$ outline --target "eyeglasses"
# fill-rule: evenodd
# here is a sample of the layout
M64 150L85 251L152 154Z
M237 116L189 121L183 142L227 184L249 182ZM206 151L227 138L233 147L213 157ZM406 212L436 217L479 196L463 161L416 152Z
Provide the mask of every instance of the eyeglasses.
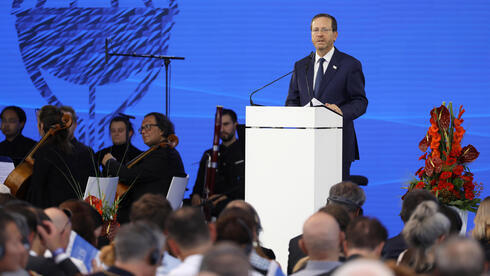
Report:
M316 28L311 30L312 33L316 33L320 32L325 33L333 30L330 28L324 28L318 29L320 28Z
M154 126L159 126L156 124L148 124L141 126L138 130L140 134L141 134L143 130L147 131L151 130L151 127Z

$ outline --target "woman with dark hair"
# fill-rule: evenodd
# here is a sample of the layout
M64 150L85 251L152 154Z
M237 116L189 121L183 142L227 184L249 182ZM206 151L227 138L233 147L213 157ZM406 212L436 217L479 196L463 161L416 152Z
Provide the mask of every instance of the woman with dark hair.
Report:
M97 247L97 240L101 233L103 221L102 220L102 216L88 203L82 200L71 199L62 203L59 207L63 209L67 209L71 211L72 215L71 218L72 230L74 231L88 242L92 244L95 247Z
M92 154L89 148L80 149L74 150L74 147L70 141L67 129L61 129L51 136L47 138L46 142L39 148L34 155L34 166L29 189L27 193L27 200L37 207L44 208L57 206L68 199L78 198L82 198L89 175L93 174L95 168L92 163ZM63 125L62 119L63 113L59 108L51 105L47 105L42 108L39 113L38 129L42 137L53 127L58 124Z
M122 115L112 118L109 127L109 131L113 145L109 147L105 148L101 150L96 153L98 164L102 161L103 156L108 153L111 153L120 163L125 164L132 160L142 152L142 151L132 145L131 141L134 131L133 127L130 121L130 116L121 114ZM108 173L105 167L103 169L102 176L106 176Z

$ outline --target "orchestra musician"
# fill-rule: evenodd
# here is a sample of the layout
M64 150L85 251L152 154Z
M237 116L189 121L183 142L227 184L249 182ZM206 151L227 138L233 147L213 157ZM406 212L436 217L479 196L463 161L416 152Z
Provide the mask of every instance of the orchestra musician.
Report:
M245 184L245 155L243 143L236 137L236 131L238 126L236 113L232 110L228 109L222 109L220 138L222 142L219 146L219 155L213 194L208 199L213 206L212 215L217 217L224 208L228 202L237 199L244 199L245 189L244 182ZM204 188L206 169L208 160L211 153L212 149L205 151L201 159L198 173L191 197L192 205L197 206L201 205L204 192Z
M19 106L6 106L0 114L1 122L1 131L5 136L5 140L0 143L0 156L9 156L13 161L16 167L29 152L33 148L36 143L35 141L22 135L22 131L26 122L26 114Z
M47 138L46 142L34 153L34 164L29 189L27 193L27 200L36 206L42 208L57 206L66 200L70 199L83 197L88 177L95 174L91 160L93 152L87 147L73 144L69 137L69 129L61 129L51 136ZM39 111L38 126L39 132L42 138L48 132L50 128L58 124L63 125L62 118L64 113L60 108L50 105L46 105Z
M138 156L142 151L132 145L131 141L134 131L132 124L129 119L134 117L123 114L120 113L120 116L117 116L111 119L109 126L109 130L111 138L113 145L105 148L101 150L96 153L97 159L98 160L97 164L99 164L105 154L111 153L114 158L124 164ZM107 171L104 166L102 174L103 176L107 175Z
M129 222L129 212L132 203L137 200L143 195L147 193L160 194L166 195L168 191L171 181L174 176L182 177L186 176L182 160L178 151L174 148L161 146L147 155L140 161L130 168L123 164L110 153L105 154L102 160L102 165L106 167L110 175L115 176L119 176L119 181L130 188L123 196L119 206L117 220L121 223ZM146 115L143 120L139 131L145 144L150 147L158 145L166 141L168 136L174 133L174 125L164 114L153 112Z

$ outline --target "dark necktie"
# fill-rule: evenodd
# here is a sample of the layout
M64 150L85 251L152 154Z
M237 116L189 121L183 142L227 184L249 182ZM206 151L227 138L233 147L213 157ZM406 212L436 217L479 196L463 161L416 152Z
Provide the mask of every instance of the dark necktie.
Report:
M323 63L325 60L324 58L320 58L318 62L319 62L319 66L316 77L315 82L314 93L316 98L318 98L320 93L320 87L322 79L324 75L324 72Z

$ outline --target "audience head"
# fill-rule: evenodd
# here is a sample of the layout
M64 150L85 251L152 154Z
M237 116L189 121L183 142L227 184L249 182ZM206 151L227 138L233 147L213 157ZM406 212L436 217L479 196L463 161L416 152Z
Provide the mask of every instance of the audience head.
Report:
M70 114L72 117L72 124L68 129L68 137L71 141L74 137L74 133L76 129L77 125L77 119L78 119L74 109L70 106L61 106L60 109L63 114Z
M175 133L174 126L170 119L164 115L160 113L156 112L152 112L145 115L139 130L140 134L141 133L143 140L146 145L151 146L158 144L170 135Z
M480 245L475 240L468 238L457 236L453 236L448 239L437 247L435 253L436 269L439 273L436 275L447 276L464 276L483 275L485 264L485 255Z
M303 226L303 236L299 243L300 248L306 253L310 260L333 261L338 261L338 257L340 250L339 246L340 236L340 229L338 224L332 216L323 212L317 212L307 219Z
M1 131L5 136L7 140L11 141L21 133L25 125L26 121L26 115L22 108L15 106L7 106L2 110L0 114L1 124Z
M158 266L160 266L162 249L165 241L163 234L155 226L150 223L144 222L137 222L123 225L118 231L114 240L115 260L115 266L120 267L138 275L155 275Z
M23 243L23 237L14 217L6 211L0 208L0 273L17 271L24 268L27 264L28 250Z
M88 203L82 200L70 199L60 204L60 208L70 210L71 214L71 218L72 230L94 246L97 247L97 240L101 233L103 222L102 217L97 211L97 210Z
M37 228L39 221L35 208L28 203L24 201L18 200L13 200L6 204L5 209L12 214L18 214L24 218L19 220L23 222L18 222L18 225L25 240L24 242L31 244L33 240L37 233Z
M230 202L229 202L226 207L227 208L235 207L240 208L248 212L250 216L254 217L254 226L256 237L257 239L259 235L259 234L262 230L262 226L261 223L260 218L255 208L249 203L243 200L234 200Z
M219 276L248 276L251 268L247 256L240 247L232 243L226 242L219 242L204 254L201 264L200 272L209 272Z
M339 225L341 231L345 233L346 230L351 220L349 214L345 208L341 205L333 204L329 204L319 209L319 212L323 212L333 216Z
M477 240L483 240L490 241L490 195L481 202L475 216L474 221L475 226L472 233L473 238Z
M49 218L56 228L60 233L60 237L62 242L62 246L65 250L67 248L72 228L71 219L71 211L66 209L62 209L55 207L51 207L46 209L45 208L45 213Z
M413 190L406 193L403 200L402 207L400 215L401 218L404 223L407 222L413 212L418 205L424 201L432 201L437 202L436 198L430 191L422 189L413 189Z
M13 201L17 200L16 199L12 194L8 193L0 193L0 206L5 206L8 202Z
M144 195L132 204L130 214L130 222L143 221L149 221L153 223L157 226L163 233L165 229L165 223L169 216L172 212L172 208L169 202L163 195L158 194L151 194L149 193Z
M250 213L243 209L235 207L230 207L222 211L216 222L217 241L230 241L235 243L245 249L245 254L250 254L252 249L255 235L255 224L254 217Z
M337 269L332 275L335 276L394 276L393 272L385 265L381 261L369 259L358 259L356 260L350 261L346 263Z
M209 228L202 213L199 209L190 207L183 207L170 214L166 224L168 244L173 252L181 259L185 259L190 252L200 252L202 253L212 245Z
M114 145L120 145L124 144L130 140L134 133L134 130L132 124L129 119L129 116L124 116L120 115L122 116L117 116L112 118L110 122L109 129L112 141Z
M439 211L449 219L450 223L450 227L449 234L459 234L462 228L463 223L460 216L453 208L443 204L439 204Z
M364 191L356 184L352 182L348 181L344 181L334 185L330 188L329 195L327 201L327 205L331 204L335 204L340 205L346 208L352 218L359 215L362 215L362 206L366 199Z
M346 240L344 243L344 250L349 257L354 254L358 254L369 257L379 258L383 247L387 239L388 235L386 228L375 218L363 217L362 216L353 219L347 228L346 235Z

